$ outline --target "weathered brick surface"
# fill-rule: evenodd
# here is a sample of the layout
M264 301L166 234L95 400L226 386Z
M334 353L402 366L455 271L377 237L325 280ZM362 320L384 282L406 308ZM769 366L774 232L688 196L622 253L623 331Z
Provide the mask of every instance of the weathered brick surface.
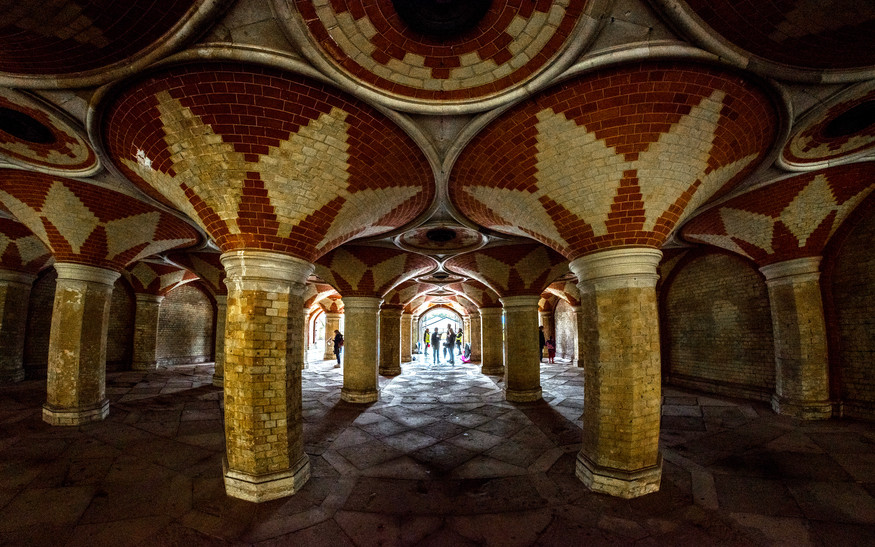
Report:
M372 107L340 91L306 77L256 65L225 63L203 63L173 68L134 83L109 105L105 125L105 140L110 156L123 173L150 195L185 212L212 236L221 250L256 249L282 253L312 261L351 238L385 232L411 221L431 203L435 190L430 166L420 148L396 125Z
M335 66L361 81L387 93L424 100L456 101L492 95L507 88L527 81L542 70L569 45L569 39L586 2L568 0L527 2L512 0L495 1L483 19L471 30L460 35L438 39L416 32L403 22L389 1L369 2L358 0L320 1L292 0L309 31L311 40Z
M25 350L24 357L26 377L44 377L46 373L50 329L52 312L57 275L53 267L44 271L38 276L31 289L25 341Z
M159 258L142 260L129 267L123 274L133 287L135 292L160 296L165 295L177 287L199 279L197 275L182 267Z
M875 330L875 253L872 248L872 243L875 239L875 218L870 207L866 215L853 229L838 251L827 291L831 293L833 322L829 326L835 331L832 360L834 392L842 402L842 413L847 416L875 419L875 377L872 373L872 364L875 359L875 339L872 335Z
M690 386L718 393L769 400L775 388L775 356L769 297L764 279L751 263L737 256L716 252L701 255L679 265L663 286L660 323L662 328L664 377L670 383Z
M763 265L804 257L820 256L829 240L841 224L875 187L875 162L865 162L833 167L780 180L764 187L748 192L698 216L685 225L682 232L684 239L717 246L750 258Z
M199 363L213 361L215 344L214 337L214 329L216 322L214 306L206 294L195 285L188 284L178 287L167 294L160 307L157 336L158 341L156 354L159 365L172 365L190 363ZM224 332L215 334L224 336Z
M475 222L504 233L535 238L571 259L603 249L624 245L660 247L677 223L710 198L725 193L748 174L764 159L775 138L777 115L771 100L756 84L740 78L736 73L698 64L663 61L605 69L564 82L505 112L477 135L460 155L449 180L449 197L458 209Z
M535 295L503 297L504 321L506 352L505 357L505 396L508 401L529 402L541 399L539 346L538 337L538 309L537 304L539 296Z
M109 322L107 334L106 353L107 370L113 371L130 369L133 358L133 342L135 326L135 311L136 305L135 296L132 289L125 279L121 277L114 284L110 306Z
M402 309L395 307L386 307L385 305L380 309L379 322L379 374L386 376L393 376L401 373L401 350L400 346L401 338L401 321Z
M35 279L35 275L6 270L0 270L0 384L20 381L24 379L25 373L23 362L26 323L31 286Z
M699 18L733 44L753 54L781 64L817 68L835 68L868 67L875 63L875 52L871 46L871 37L875 32L875 12L870 5L860 9L838 9L835 4L800 0L749 2L726 0L686 0L686 6Z

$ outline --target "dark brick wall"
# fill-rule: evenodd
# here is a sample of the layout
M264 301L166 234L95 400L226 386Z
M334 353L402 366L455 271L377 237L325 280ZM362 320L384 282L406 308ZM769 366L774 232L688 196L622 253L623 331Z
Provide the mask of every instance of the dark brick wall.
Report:
M875 214L868 213L853 229L838 251L832 273L831 289L833 302L833 320L827 325L834 330L832 340L839 342L832 349L834 353L831 363L836 369L833 375L835 387L842 402L842 415L870 419L875 419L875 366L872 361L875 356L875 257L872 246L875 235Z
M158 330L157 357L159 366L168 366L191 363L212 362L214 350L215 307L208 296L194 284L187 284L173 290L165 298L160 306Z
M24 361L27 378L45 377L46 373L50 330L57 274L53 268L47 268L37 279L32 286L29 304L27 326L25 340Z
M556 335L556 357L564 359L574 360L577 356L575 354L575 340L577 336L577 322L576 315L572 307L566 302L560 299L556 307L554 314L554 320Z
M677 267L663 288L660 305L662 329L663 374L667 383L688 386L728 395L769 400L775 385L774 345L769 300L765 282L753 264L742 258L724 253L716 252L694 256Z
M107 334L107 351L106 355L107 367L108 371L129 370L132 359L132 348L135 319L135 298L129 283L122 277L115 282L110 309L110 316Z

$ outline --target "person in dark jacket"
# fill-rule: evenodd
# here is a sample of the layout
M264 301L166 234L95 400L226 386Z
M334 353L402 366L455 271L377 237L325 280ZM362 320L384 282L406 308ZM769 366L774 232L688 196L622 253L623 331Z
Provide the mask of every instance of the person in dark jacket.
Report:
M544 327L539 325L539 363L543 357L543 351L546 344L546 340L544 332Z
M333 340L334 348L334 352L336 356L337 362L334 368L339 368L341 361L341 354L343 346L344 341L343 336L338 330L334 330L335 335Z
M454 366L454 355L456 343L456 335L451 326L447 328L447 338L445 344L445 351L448 350L449 356L449 363Z
M441 340L442 336L438 328L436 328L431 337L431 341L433 350L433 360L434 364L439 364L440 358Z

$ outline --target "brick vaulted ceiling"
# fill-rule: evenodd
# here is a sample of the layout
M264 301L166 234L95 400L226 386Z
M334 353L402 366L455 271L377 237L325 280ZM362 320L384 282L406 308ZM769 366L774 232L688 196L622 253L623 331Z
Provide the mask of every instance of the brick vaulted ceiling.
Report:
M791 0L752 2L681 0L374 0L190 0L182 2L82 0L0 2L0 218L0 267L33 273L59 260L145 273L164 258L194 273L217 297L226 294L220 254L241 249L278 252L316 263L320 277L312 305L337 311L343 295L385 296L389 305L420 309L456 297L483 307L501 306L499 296L539 293L577 303L566 261L626 245L661 249L721 246L763 263L819 252L871 190L875 154L875 52L871 39L875 14L868 0ZM162 291L171 285L151 280L142 290Z

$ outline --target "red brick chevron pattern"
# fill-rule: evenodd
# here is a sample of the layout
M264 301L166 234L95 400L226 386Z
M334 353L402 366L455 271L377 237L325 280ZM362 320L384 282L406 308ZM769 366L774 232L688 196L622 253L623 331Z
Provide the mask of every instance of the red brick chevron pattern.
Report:
M756 1L710 0L685 0L690 9L709 26L737 46L757 56L782 64L815 68L848 68L875 65L875 50L872 46L872 37L875 33L875 11L852 8L850 3L839 9L835 3L806 0L770 0ZM868 5L864 1L860 7Z
M835 119L852 109L865 103L875 103L875 84L870 84L860 94L829 107L819 116L809 122L807 127L802 127L792 136L782 152L784 159L793 164L817 163L840 158L875 148L875 123L870 124L857 132L846 135L830 136L826 130Z
M308 283L304 295L304 300L303 309L311 309L313 306L326 300L333 296L340 298L340 296L333 287L324 283Z
M449 196L457 208L475 222L499 231L536 238L572 259L595 251L622 246L660 247L687 211L687 206L724 193L750 173L766 155L775 138L776 113L771 101L760 89L731 72L705 65L666 61L611 68L575 78L547 90L503 114L477 135L458 159L450 179ZM707 147L707 160L693 165L701 174L698 179L672 161L662 161L650 150L664 137L697 140L694 145ZM562 139L582 140L575 135L584 132L592 140L587 149L600 148L591 162L576 157ZM612 192L607 196L586 200L575 194L575 179L584 176L597 189ZM556 156L565 153L579 165L546 168L539 154ZM683 190L652 190L650 201L644 196L644 183L654 187L657 180L668 180ZM696 108L714 108L712 96L724 97L715 121L708 112L688 120ZM487 203L472 196L479 187L505 193ZM538 133L542 120L550 121L552 132ZM571 121L556 133L557 120ZM639 170L657 171L639 180ZM704 177L716 176L705 191ZM678 124L683 119L685 129L696 128L681 134ZM688 155L688 162L699 162L698 156ZM605 233L596 230L597 222L604 225Z
M194 245L200 238L198 232L181 219L127 195L91 184L44 174L5 169L0 171L0 201L49 247L56 261L78 263L122 271L126 265L140 258L172 249ZM108 236L108 223L129 220L121 229L117 224ZM111 240L131 247L117 248L117 253L111 254ZM49 201L50 196L61 196Z
M383 306L405 306L421 295L437 288L437 286L427 283L421 283L414 280L408 280L399 284L386 293L383 298Z
M502 297L518 295L538 295L554 280L568 271L567 262L562 255L538 243L526 243L522 244L496 246L457 256L445 262L448 269L480 281Z
M572 281L561 281L550 284L542 295L543 298L548 298L555 296L565 300L570 306L580 306L581 304L579 291L576 282Z
M192 252L174 251L166 254L167 258L173 262L185 268L199 277L201 282L211 291L213 295L227 295L227 287L224 282L225 278L225 271L220 259L221 254L216 252Z
M161 261L144 260L136 263L128 268L126 278L130 283L135 292L160 296L164 296L174 289L182 285L200 279L194 273L173 264ZM148 269L151 273L146 275L142 273L142 269Z
M381 297L402 282L432 270L438 265L432 258L408 252L395 248L362 246L358 245L347 245L334 250L316 261L315 274L334 287L343 297L352 296Z
M490 288L479 281L473 279L469 279L461 283L454 283L446 286L448 289L464 296L476 304L478 308L502 307L498 294Z
M586 4L586 0L575 0L569 3L555 30L532 16L539 14L543 16L550 11L552 2L545 0L495 0L487 13L476 28L455 38L433 39L414 31L401 21L389 0L366 1L360 0L330 0L331 20L322 20L313 0L295 0L295 4L315 42L335 64L357 79L389 93L424 100L462 100L491 95L528 79L544 68L566 44ZM475 54L479 60L494 63L488 77L459 89L441 87L440 82L453 78L453 70L463 66L463 56ZM422 58L421 65L411 64L411 70L428 74L417 82L412 77L402 80L389 78L386 73L393 64L410 62L407 53ZM524 29L532 35L548 31L543 45L536 51L515 51L508 47L522 32L513 28ZM360 32L360 20L366 20L377 32L369 39ZM363 61L358 55L366 53L355 45L363 38L373 50ZM339 25L336 16L348 14L356 24ZM343 40L334 39L332 32L347 34ZM525 28L511 23L521 20L529 25Z
M190 8L199 2L188 0L168 2L157 2L150 0L131 0L124 2L108 0L62 0L50 3L22 0L6 5L0 24L0 71L19 74L72 74L92 70L123 61L149 47L183 19ZM78 33L69 36L67 29L78 28Z
M0 268L36 274L44 267L51 263L52 256L48 248L24 225L12 219L0 218Z
M694 218L683 227L682 234L685 240L714 245L748 256L760 265L764 265L803 257L820 256L832 235L853 210L875 187L875 162L839 166L792 177L751 191L734 198Z
M335 293L331 295L325 299L319 302L325 312L330 313L343 313L344 309L344 306L340 295Z
M121 171L149 194L191 214L223 250L256 249L279 252L310 261L357 235L371 235L403 225L421 213L435 197L431 170L423 153L403 131L373 108L337 90L302 76L254 65L210 64L177 67L143 80L119 96L109 108L105 131L108 151ZM212 133L239 156L239 171L229 172L216 143L203 144L204 155L174 163L174 147L194 142L205 143L202 133ZM319 167L296 180L277 181L302 164L301 160L281 155L277 148L295 138L303 153L321 162ZM197 133L168 127L160 111L170 99L196 116ZM129 165L141 149L150 160L155 177L171 187L162 194ZM236 177L242 188L236 205L220 197L210 203L208 196L223 196L228 177ZM339 111L344 119L329 118L346 127L344 135L316 120ZM283 210L299 211L302 216L284 222ZM333 233L335 220L350 232ZM338 157L349 154L342 167L334 167ZM271 192L269 182L286 187ZM215 208L235 206L236 210L219 212ZM272 161L261 161L272 153ZM177 199L171 200L166 194L173 193Z
M73 171L87 169L95 166L97 159L95 152L86 140L77 136L73 130L46 112L36 107L34 102L24 98L24 96L0 90L0 107L18 112L40 123L51 132L52 141L45 143L34 142L18 138L0 129L0 151L10 157L33 165Z

